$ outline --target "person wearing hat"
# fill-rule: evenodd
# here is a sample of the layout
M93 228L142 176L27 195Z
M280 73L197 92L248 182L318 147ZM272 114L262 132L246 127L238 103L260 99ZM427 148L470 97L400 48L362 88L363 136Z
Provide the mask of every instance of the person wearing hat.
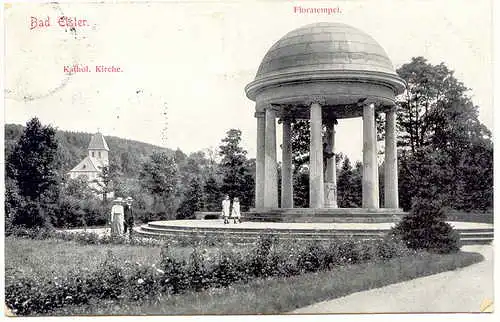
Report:
M131 197L127 197L126 199L126 203L124 207L125 228L125 233L126 233L128 229L129 232L129 237L132 237L134 222L134 216L132 208L132 203L133 199Z
M111 235L114 236L119 236L123 234L124 228L124 213L123 200L120 196L113 201L113 205L111 209L110 223L111 229Z
M234 223L241 223L241 217L240 206L240 202L238 197L235 197L233 200L232 208L231 212L231 216L234 220Z
M225 195L225 197L223 201L222 202L222 216L224 220L224 224L229 224L230 206L230 199L228 195Z

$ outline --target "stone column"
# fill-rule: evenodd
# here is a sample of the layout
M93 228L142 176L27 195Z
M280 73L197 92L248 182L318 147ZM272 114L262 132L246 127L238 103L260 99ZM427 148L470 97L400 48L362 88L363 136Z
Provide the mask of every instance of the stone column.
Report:
M255 190L255 208L259 209L264 207L264 194L265 172L265 112L261 111L256 111L255 116L257 119L257 139L256 162L256 167Z
M336 176L335 137L335 126L333 121L328 123L327 122L326 143L329 148L329 152L334 154L332 157L327 159L326 169L325 188L325 208L337 208L337 189Z
M293 208L293 187L292 164L292 159L291 134L291 122L289 118L284 118L282 124L283 133L282 154L282 176L281 199L281 208Z
M378 178L376 140L375 117L374 111L375 109L373 102L372 104L367 104L363 106L363 166L362 189L362 208L379 208Z
M384 173L384 208L399 208L398 195L398 170L397 157L396 134L396 107L392 106L386 113L385 134L385 150Z
M277 208L278 206L277 172L276 153L276 113L272 106L268 106L265 110L265 147L264 180L264 208Z
M321 136L322 128L322 107L318 101L313 101L310 107L310 148L309 183L310 187L309 188L310 208L323 208L324 204L324 189L323 166L323 157L322 134Z

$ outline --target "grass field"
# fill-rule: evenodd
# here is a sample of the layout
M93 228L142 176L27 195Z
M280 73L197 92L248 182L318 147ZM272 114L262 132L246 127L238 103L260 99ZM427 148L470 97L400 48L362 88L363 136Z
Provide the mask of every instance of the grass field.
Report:
M112 244L106 245L82 245L75 242L52 239L44 240L34 240L28 239L7 237L5 240L5 264L6 276L15 272L19 276L38 274L36 275L55 274L63 275L79 267L83 266L93 271L106 257L107 252L111 250L116 258L121 261L138 262L144 265L151 265L157 263L160 257L161 247L121 245ZM179 257L188 258L192 251L192 247L181 247L177 246L172 249L174 255ZM207 252L215 252L216 248L207 248Z
M62 307L55 311L53 315L70 315L77 314L86 315L119 314L129 315L142 314L255 314L263 313L273 314L286 312L321 301L337 298L351 293L383 286L423 276L463 267L480 261L484 258L478 253L459 252L454 254L443 255L423 253L414 256L336 267L332 270L305 274L286 278L280 277L253 280L245 284L237 283L227 288L211 289L200 292L189 292L178 295L167 295L145 302L131 302L123 300L110 300L94 302L88 305ZM160 247L153 247L122 245L82 245L72 242L56 240L33 240L18 238L6 238L5 255L6 276L58 275L67 273L82 266L93 269L104 260L109 249L119 260L149 264L157 263L160 256ZM179 256L187 258L192 251L192 247L175 247L174 252ZM217 248L208 248L207 252L215 252Z

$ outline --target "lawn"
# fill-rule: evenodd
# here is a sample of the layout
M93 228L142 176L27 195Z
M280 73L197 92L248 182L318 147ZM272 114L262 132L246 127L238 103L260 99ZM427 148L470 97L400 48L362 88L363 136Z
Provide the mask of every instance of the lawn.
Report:
M386 260L379 260L351 265L337 266L330 270L289 277L281 277L257 278L245 283L238 282L226 288L213 288L199 292L189 291L178 295L164 294L153 300L141 301L132 301L121 299L92 301L85 305L71 305L58 308L50 315L146 314L257 314L261 313L272 314L289 312L297 308L325 300L337 298L351 293L370 289L470 265L484 259L480 254L464 252L442 255L421 252L413 256L408 256ZM123 245L81 245L74 242L55 240L33 240L8 237L5 241L6 276L61 275L83 266L93 270L106 258L107 251L111 249L117 260L135 262L150 265L157 263L160 256L160 247L154 247ZM187 258L191 254L192 248L176 246L173 250L176 256ZM207 252L217 252L216 247L207 248Z
M83 266L93 271L106 257L107 252L111 250L117 259L123 261L136 262L146 265L151 265L157 263L160 257L160 247L148 246L137 246L113 244L105 245L81 245L76 242L53 239L43 240L36 240L8 237L5 240L5 265L6 275L11 275L15 272L17 276L38 275L54 274L55 275L63 275L79 267ZM188 258L192 251L192 247L183 247L177 246L171 250L175 255L182 258ZM207 248L207 252L216 252L215 247Z

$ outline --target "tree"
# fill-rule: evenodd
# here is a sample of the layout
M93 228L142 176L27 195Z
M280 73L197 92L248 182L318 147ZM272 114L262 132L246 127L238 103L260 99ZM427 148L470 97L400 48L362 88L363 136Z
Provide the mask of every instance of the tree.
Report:
M436 129L438 129L440 124L436 116L440 113L436 113L456 98L463 97L465 93L468 89L454 77L453 72L448 69L443 63L434 66L428 63L426 59L422 57L414 57L411 62L400 67L397 72L407 83L407 89L404 94L400 97L399 103L401 107L397 112L399 135L400 139L398 143L400 146L407 147L413 152L420 147L428 145Z
M222 194L219 185L214 176L210 176L206 181L204 188L204 209L207 211L220 211L221 209Z
M442 201L453 208L468 210L492 208L492 200L493 171L492 166L493 150L490 131L478 120L478 107L474 105L467 93L468 89L454 77L454 73L443 64L431 65L422 57L418 57L403 66L396 72L409 83L407 90L399 99L400 107L397 112L398 122L398 144L401 148L399 181L400 203L404 209L409 209L415 196L439 195Z
M308 167L310 148L310 127L309 120L296 120L291 123L291 137L290 137L292 153L292 162L295 175L296 174L303 170L303 165Z
M242 210L246 210L253 205L254 178L249 167L248 161L246 157L247 151L240 147L241 137L241 131L236 129L231 129L226 132L226 137L222 139L222 142L219 147L219 155L221 156L220 171L222 178L221 193L230 195L232 197L239 197L242 209Z
M293 179L293 188L294 208L309 208L309 171L308 167L303 167L300 171L294 174Z
M117 165L112 163L101 168L101 172L97 176L98 178L94 181L99 187L96 192L102 195L103 203L107 203L107 197L110 192L114 191L115 183L117 183L118 179L121 174Z
M57 185L59 180L57 173L59 166L57 157L58 144L55 134L55 129L50 126L43 126L37 118L33 118L28 122L22 135L16 145L8 161L10 165L8 168L11 176L15 179L20 195L31 200L37 200L52 186Z
M340 208L346 208L361 207L361 172L362 166L360 162L356 162L356 167L353 169L350 161L348 157L345 157L343 164L338 174L337 187L338 194L337 199L338 204Z
M203 205L202 187L200 178L194 176L190 181L188 190L185 195L184 199L177 210L177 214L176 219L189 219L194 218L195 211L202 209Z
M89 186L86 178L81 176L74 179L67 179L62 185L60 197L57 203L57 207L55 211L55 215L52 222L55 227L69 227L93 225L100 225L105 224L108 218L108 211L101 201L97 199L94 191Z
M149 160L144 163L139 175L141 186L153 196L153 205L156 211L159 211L167 215L167 212L172 211L172 198L175 192L177 183L177 167L173 158L169 156L164 152L153 152Z
M37 118L33 118L27 124L19 139L14 146L12 151L7 160L7 172L6 209L9 214L9 224L30 227L50 227L55 214L55 206L59 197L59 185L60 179L58 172L60 165L58 154L59 147L54 127L48 126L43 126Z

